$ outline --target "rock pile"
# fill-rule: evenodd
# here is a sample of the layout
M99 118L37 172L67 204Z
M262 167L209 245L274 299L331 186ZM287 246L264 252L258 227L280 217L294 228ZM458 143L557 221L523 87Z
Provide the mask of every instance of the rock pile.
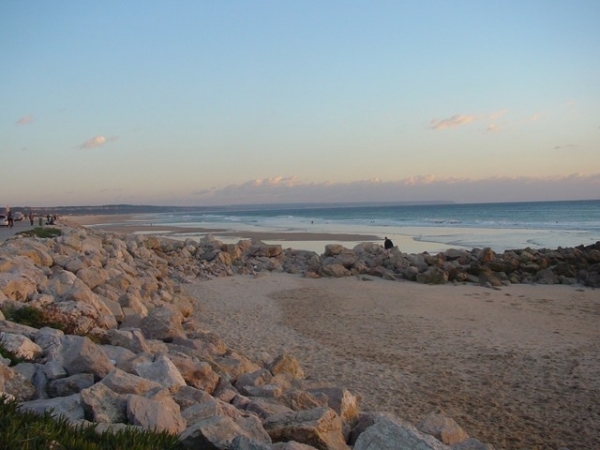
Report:
M208 235L198 242L192 240L159 242L157 238L152 238L150 247L169 262L169 275L181 281L239 274L254 274L265 271L284 272L312 277L339 277L359 275L370 275L392 280L408 280L426 284L461 283L475 283L487 286L497 286L520 283L557 284L580 284L591 287L600 287L600 241L593 245L572 248L508 250L499 255L489 248L468 250L452 249L433 255L426 252L418 254L405 254L395 246L389 254L380 245L372 243L360 243L351 250L338 244L327 245L322 255L310 251L283 249L281 245L271 245L249 240L241 241L237 244L224 244Z
M19 400L24 409L64 416L74 423L94 423L98 430L135 426L177 433L188 448L227 449L346 449L350 446L357 450L398 448L441 449L489 449L493 448L470 437L452 420L434 412L416 427L388 414L360 412L358 396L341 387L328 386L305 374L292 355L279 355L256 362L228 347L216 334L203 328L200 304L185 294L180 284L193 279L270 271L282 271L310 276L342 276L367 273L393 279L402 277L423 282L443 282L447 280L483 280L490 283L523 280L526 275L540 282L540 272L548 268L561 281L580 280L585 266L587 280L598 281L599 248L535 252L510 252L498 257L490 251L451 251L438 255L404 255L395 250L388 259L377 245L362 244L351 250L331 244L323 255L249 241L227 246L207 236L199 242L177 241L142 235L117 235L79 227L63 226L61 236L54 238L13 238L0 245L0 310L0 347L14 359L0 358L0 394ZM45 324L32 327L8 320L25 311L40 311Z

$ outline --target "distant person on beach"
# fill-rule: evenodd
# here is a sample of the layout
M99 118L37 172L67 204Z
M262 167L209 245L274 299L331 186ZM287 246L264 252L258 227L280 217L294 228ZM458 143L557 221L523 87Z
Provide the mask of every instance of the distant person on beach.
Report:
M34 224L34 216L32 212L30 212L28 218L29 216L30 223L32 227Z
M394 246L393 242L387 237L385 237L384 244L384 248L387 254L389 255L390 251Z
M7 217L8 225L11 229L13 227L14 223L14 221L12 211L9 210L8 213Z

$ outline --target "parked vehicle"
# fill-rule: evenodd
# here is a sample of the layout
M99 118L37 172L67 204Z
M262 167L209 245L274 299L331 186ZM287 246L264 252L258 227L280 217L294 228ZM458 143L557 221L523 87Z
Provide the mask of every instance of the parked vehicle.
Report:
M9 225L8 219L7 216L2 214L1 216L0 214L0 226L8 227Z
M24 216L23 213L19 212L15 212L14 215L14 221L20 221L24 220Z

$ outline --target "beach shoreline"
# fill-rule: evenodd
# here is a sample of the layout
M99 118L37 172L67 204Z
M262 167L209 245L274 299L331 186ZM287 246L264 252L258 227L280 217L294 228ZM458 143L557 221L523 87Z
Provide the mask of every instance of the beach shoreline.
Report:
M431 227L424 229L416 227L405 227L399 231L383 227L356 227L322 224L309 227L284 230L249 227L239 223L236 227L231 224L215 223L205 227L183 224L171 225L153 221L144 215L126 214L116 214L114 215L91 215L63 216L67 220L80 225L112 232L122 233L151 234L181 240L189 238L199 240L206 235L210 235L226 244L234 244L243 239L257 239L267 244L280 245L285 248L323 253L327 244L340 244L347 248L352 248L363 242L382 244L385 237L389 236L400 250L405 253L429 253L434 254L455 248L472 250L467 246L458 244L454 245L440 242L440 238L448 235L448 230L442 227ZM498 230L476 229L454 229L452 232L470 236L478 236L479 241L492 240L503 232ZM509 230L512 234L519 231Z
M197 300L196 318L201 325L214 332L232 348L258 361L284 353L294 356L304 369L308 380L345 387L361 397L361 410L388 411L416 424L432 411L439 411L456 420L471 436L505 450L570 448L574 450L599 447L600 389L600 331L598 327L600 300L597 289L573 285L547 285L515 284L493 288L467 283L429 285L400 280L390 281L367 275L316 279L283 273L264 271L255 274L191 279L181 287ZM79 216L59 218L58 225L76 223L87 227L133 234L144 224L129 216ZM170 226L157 232L170 236Z

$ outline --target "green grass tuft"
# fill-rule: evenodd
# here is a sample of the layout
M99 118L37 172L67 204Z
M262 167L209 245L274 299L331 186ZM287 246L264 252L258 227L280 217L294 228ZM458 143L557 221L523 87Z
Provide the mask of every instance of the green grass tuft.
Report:
M28 237L50 238L63 235L61 229L50 227L37 227L30 230L21 231L15 234Z
M44 327L48 327L58 329L65 332L65 325L51 315L52 309L43 310L26 305L19 308L14 308L10 307L3 310L6 319L13 322L39 329Z
M93 426L82 426L74 427L64 418L53 418L48 412L42 415L19 409L18 402L0 398L0 450L33 450L42 449L65 450L115 450L119 449L134 450L183 450L183 446L176 435L171 435L165 432L160 433L148 431L142 431L132 428L114 433L107 431L100 434L96 433Z

